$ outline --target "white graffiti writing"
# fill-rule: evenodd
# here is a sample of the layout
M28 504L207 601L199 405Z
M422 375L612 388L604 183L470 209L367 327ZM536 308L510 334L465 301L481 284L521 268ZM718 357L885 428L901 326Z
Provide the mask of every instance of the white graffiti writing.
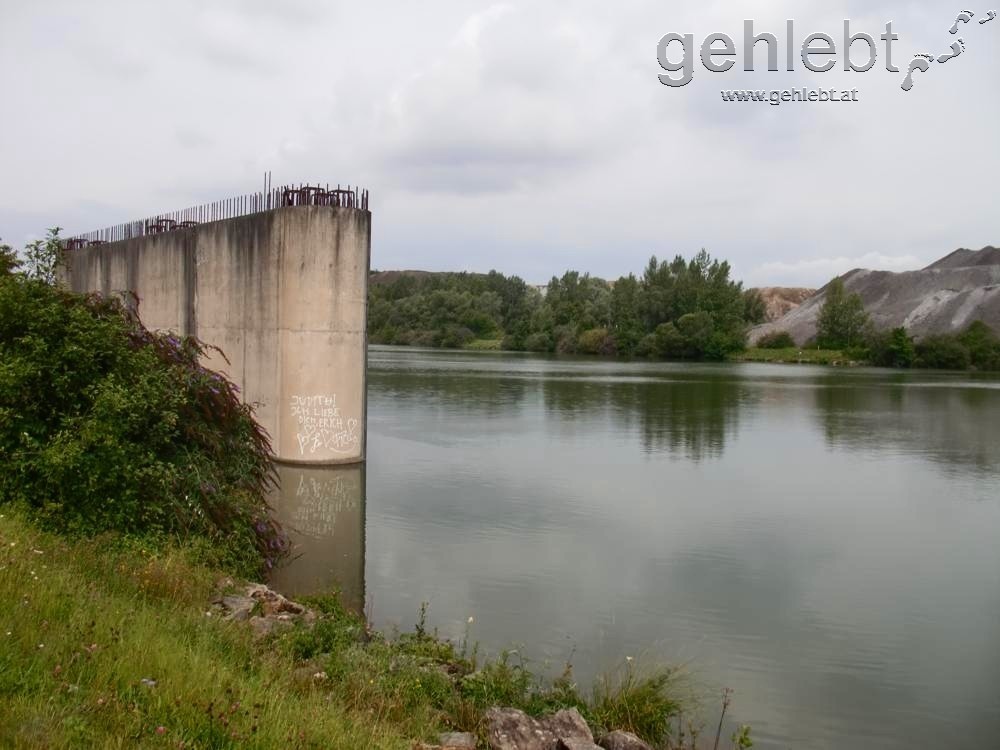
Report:
M301 533L313 537L333 537L338 515L342 513L357 513L361 495L361 489L357 475L344 476L336 475L330 478L319 479L313 476L306 477L303 473L299 478L295 494L296 505L291 520L291 526Z
M344 417L336 403L336 394L329 395L291 396L291 413L296 422L296 435L301 455L313 454L321 450L326 450L339 453L349 453L355 451L360 443L359 419Z

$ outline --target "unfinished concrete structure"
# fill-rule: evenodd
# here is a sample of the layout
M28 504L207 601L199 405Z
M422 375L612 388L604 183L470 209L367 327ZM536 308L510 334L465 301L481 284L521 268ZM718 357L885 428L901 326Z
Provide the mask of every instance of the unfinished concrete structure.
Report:
M246 402L255 404L257 418L270 434L277 461L316 464L354 463L365 460L366 408L367 297L371 219L366 192L304 186L281 188L103 230L67 241L65 281L73 291L109 294L128 291L139 297L138 315L147 327L194 336L220 349L225 356L212 355L205 365L223 372L239 386Z

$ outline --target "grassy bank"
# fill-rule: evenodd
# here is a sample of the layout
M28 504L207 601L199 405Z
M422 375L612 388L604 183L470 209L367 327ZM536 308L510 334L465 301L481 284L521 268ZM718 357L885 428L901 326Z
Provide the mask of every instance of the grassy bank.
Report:
M85 541L41 532L8 507L0 518L0 705L0 747L249 747L404 748L450 729L483 733L482 712L492 705L507 705L536 714L577 706L595 728L626 728L650 739L661 738L682 709L672 670L641 677L630 669L584 699L568 678L543 687L525 668L508 657L477 665L472 656L426 632L422 626L391 641L366 631L361 620L341 609L333 597L309 603L324 614L312 629L301 627L255 643L246 624L221 620L208 606L221 572L199 563L197 550L128 543L111 536Z
M463 346L463 349L479 351L502 351L502 339L474 339Z
M851 360L843 351L837 350L815 349L794 347L781 349L749 348L730 356L730 361L739 362L782 363L828 365L850 366L864 363Z

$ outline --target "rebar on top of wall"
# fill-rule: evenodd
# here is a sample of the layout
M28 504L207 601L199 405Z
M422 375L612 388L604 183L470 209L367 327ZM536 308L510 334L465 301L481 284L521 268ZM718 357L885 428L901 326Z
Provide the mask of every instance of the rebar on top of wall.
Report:
M205 223L241 217L289 206L326 206L356 208L367 211L369 203L369 191L354 187L329 186L301 184L278 187L176 211L161 214L142 220L125 223L68 238L63 245L69 251L92 245L98 245L193 227Z

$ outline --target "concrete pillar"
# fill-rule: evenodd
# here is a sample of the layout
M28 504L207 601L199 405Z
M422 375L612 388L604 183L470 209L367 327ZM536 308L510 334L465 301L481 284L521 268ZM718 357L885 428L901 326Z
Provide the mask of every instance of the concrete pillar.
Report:
M255 405L257 418L270 435L276 460L307 464L357 463L365 460L366 435L367 285L369 268L371 213L362 209L325 206L294 206L68 252L66 280L73 291L111 294L128 290L139 296L139 316L149 328L196 336L222 352L208 354L205 365L224 372L241 388L245 401Z

